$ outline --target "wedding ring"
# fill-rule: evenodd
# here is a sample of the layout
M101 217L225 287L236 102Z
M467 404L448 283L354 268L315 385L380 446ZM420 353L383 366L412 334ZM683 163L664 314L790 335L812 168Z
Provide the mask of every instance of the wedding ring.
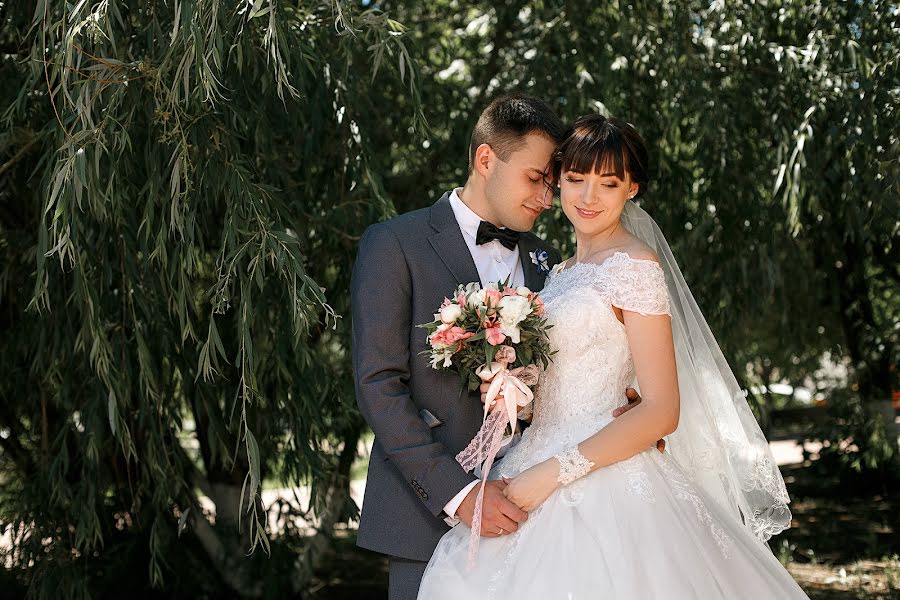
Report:
M506 531L501 527L500 526L498 533L498 535L504 535L502 534Z

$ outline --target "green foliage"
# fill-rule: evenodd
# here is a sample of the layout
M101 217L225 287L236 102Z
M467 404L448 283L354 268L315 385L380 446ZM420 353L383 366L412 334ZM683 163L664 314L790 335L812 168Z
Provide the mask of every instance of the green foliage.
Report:
M519 89L548 99L566 120L595 110L627 118L649 142L656 177L644 205L658 220L732 365L751 383L798 382L814 372L825 352L847 366L858 394L834 402L851 413L897 388L898 254L897 9L889 2L533 2L381 2L377 8L339 1L185 0L127 3L117 0L40 1L0 4L0 370L0 523L11 527L14 543L3 558L34 597L90 597L155 588L170 596L284 596L304 588L314 543L293 517L317 518L321 536L355 511L343 493L362 423L354 407L349 356L349 276L358 237L367 224L427 204L466 178L468 136L479 111L495 94ZM309 507L261 506L259 485L267 479L312 487ZM569 254L574 242L561 210L548 213L536 230ZM883 466L892 437L874 430L858 464ZM833 441L870 438L853 430L869 422L855 416L835 422ZM201 494L217 505L214 526L204 516ZM278 536L266 530L266 511L284 528Z
M868 405L852 390L836 390L831 401L829 421L810 433L808 439L820 441L824 444L819 451L817 469L844 474L848 479L856 482L857 489L866 488L881 491L896 484L900 472L897 468L900 456L897 446L896 431L893 426L880 416L872 406Z
M247 550L272 552L260 484L273 468L292 486L312 485L309 507L294 508L288 517L345 519L354 513L347 499L343 448L353 456L362 423L355 408L347 354L348 281L357 236L367 224L393 212L378 183L369 129L378 121L365 99L368 86L394 78L415 89L403 28L383 13L340 2L219 2L215 0L132 3L107 0L70 3L44 0L31 7L2 3L3 136L0 140L3 210L0 226L3 378L0 440L3 486L0 521L21 532L7 556L35 596L88 597L117 579L117 565L157 588L179 589L184 565L209 560L194 588L258 595L261 587L252 574L264 556L244 561ZM216 504L215 528L205 520L200 494ZM96 579L84 570L101 554L106 558ZM306 533L295 529L280 545L296 545ZM288 564L288 584L309 576ZM140 560L122 547L141 542Z
M413 31L421 53L422 97L432 133L422 146L396 142L395 127L384 129L381 145L391 148L393 168L384 185L401 210L420 206L465 179L468 137L481 106L494 94L519 89L548 99L567 120L598 110L633 122L650 145L654 179L643 205L660 223L729 360L748 385L790 381L799 384L816 370L826 352L838 363L846 362L866 399L887 399L892 385L890 364L897 364L898 280L898 140L896 135L899 13L889 2L793 3L768 0L755 2L557 3L445 3L390 3L391 10ZM538 232L558 244L565 255L573 251L571 230L561 211L552 211L538 223Z

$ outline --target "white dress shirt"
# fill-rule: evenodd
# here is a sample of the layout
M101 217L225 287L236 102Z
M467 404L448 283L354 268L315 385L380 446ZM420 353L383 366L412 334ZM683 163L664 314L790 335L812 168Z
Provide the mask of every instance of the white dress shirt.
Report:
M481 245L476 244L477 231L482 218L466 205L459 196L460 188L456 188L451 193L449 201L455 217L476 266L482 286L506 280L512 274L510 285L517 287L524 286L524 272L521 264L518 247L509 250L496 239ZM473 487L478 484L477 480L470 483L445 505L444 512L448 517L444 519L451 527L458 523L456 515L459 506Z
M454 214L478 271L482 287L488 283L496 283L504 280L512 274L511 286L519 287L524 285L524 272L521 265L518 247L509 250L496 239L481 245L476 244L477 231L482 218L466 205L459 196L460 188L455 188L450 196L449 201Z

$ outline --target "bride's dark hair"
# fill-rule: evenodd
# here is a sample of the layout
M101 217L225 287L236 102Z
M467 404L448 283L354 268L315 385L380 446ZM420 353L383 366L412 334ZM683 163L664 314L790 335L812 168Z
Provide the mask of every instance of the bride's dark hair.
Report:
M555 164L555 178L557 182L562 173L569 171L584 173L594 172L600 174L613 173L624 181L626 171L633 182L640 186L634 198L640 197L644 192L649 182L649 160L647 148L641 136L633 126L622 120L597 114L579 117L569 130L565 139L557 150Z

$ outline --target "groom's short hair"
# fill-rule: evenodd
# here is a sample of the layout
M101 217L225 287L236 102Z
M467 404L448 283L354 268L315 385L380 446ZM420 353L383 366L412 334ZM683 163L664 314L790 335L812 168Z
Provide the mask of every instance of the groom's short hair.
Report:
M565 136L566 127L562 121L548 104L540 99L522 94L512 94L495 99L483 110L472 132L468 157L469 173L473 169L476 149L482 144L488 144L501 160L507 161L511 154L522 147L528 134L537 133L545 136L555 144L561 143Z

